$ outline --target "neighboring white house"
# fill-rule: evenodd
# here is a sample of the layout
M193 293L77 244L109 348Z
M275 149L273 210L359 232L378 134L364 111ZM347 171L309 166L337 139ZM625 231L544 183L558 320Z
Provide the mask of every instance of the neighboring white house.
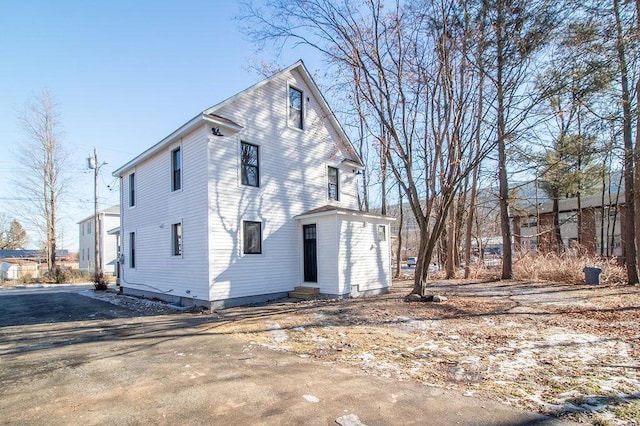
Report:
M20 265L7 262L0 262L0 280L18 280L20 277Z
M118 228L120 224L120 205L115 205L99 212L100 235L102 258L102 270L105 275L116 275L117 271L118 243L118 234L110 231ZM84 272L91 273L95 272L95 234L96 230L95 221L95 216L92 215L78 222L79 228L79 269Z
M168 136L114 172L121 180L121 226L122 264L120 282L124 293L154 297L178 303L218 307L244 304L284 297L297 286L317 288L325 296L340 297L385 293L391 284L389 218L357 211L357 173L363 169L362 162L303 64L299 62L199 114Z

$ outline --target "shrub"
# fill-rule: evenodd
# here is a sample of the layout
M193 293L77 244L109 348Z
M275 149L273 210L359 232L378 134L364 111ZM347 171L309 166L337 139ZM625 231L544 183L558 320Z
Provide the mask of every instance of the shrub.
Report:
M33 280L33 274L30 272L25 272L19 277L17 281L20 283L24 284L28 284L32 282Z
M585 278L584 267L597 267L602 269L599 281L603 284L620 284L626 282L626 270L614 259L610 259L585 255L578 256L570 254L564 254L558 255L554 253L544 254L516 253L513 266L514 278L518 279L535 281L540 280L572 283L579 284L584 283Z
M102 274L96 274L94 277L94 287L96 291L104 291L108 289L108 282L104 275Z

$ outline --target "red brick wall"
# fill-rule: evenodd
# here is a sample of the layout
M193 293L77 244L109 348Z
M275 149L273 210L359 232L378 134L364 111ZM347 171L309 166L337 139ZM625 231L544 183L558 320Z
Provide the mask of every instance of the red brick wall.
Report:
M556 251L557 244L554 231L553 218L553 213L546 213L540 215L539 219L538 234L538 253L543 254Z
M580 242L582 246L588 254L592 255L596 255L596 232L595 213L595 209L589 208L591 209L582 209L582 220L580 232Z

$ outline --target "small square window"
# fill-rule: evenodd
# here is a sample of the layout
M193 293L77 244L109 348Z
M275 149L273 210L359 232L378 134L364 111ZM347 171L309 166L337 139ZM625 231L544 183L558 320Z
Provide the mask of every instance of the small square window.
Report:
M385 241L386 241L386 227L383 225L378 225L378 239L380 242Z
M262 244L261 226L261 222L243 221L243 254L262 254L261 242Z
M243 185L259 187L259 151L258 146L250 144L245 142L241 142L241 181Z
M129 206L134 208L135 204L135 173L131 173L129 176Z
M171 179L172 191L176 191L181 189L181 148L176 148L178 149L173 150L171 154L171 164L172 170Z
M176 223L172 225L172 256L182 256L182 223Z
M294 127L299 129L303 129L303 93L299 90L289 86L289 126Z
M339 176L338 169L334 167L328 166L328 197L330 200L334 200L338 201L339 197Z

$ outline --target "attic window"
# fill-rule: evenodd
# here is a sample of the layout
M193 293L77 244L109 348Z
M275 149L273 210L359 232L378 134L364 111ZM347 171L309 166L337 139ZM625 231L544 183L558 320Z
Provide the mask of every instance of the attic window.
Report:
M328 174L328 196L329 200L333 200L338 201L339 199L339 176L338 169L334 167L328 166L327 172Z
M171 152L171 190L176 191L181 189L181 151L180 146Z
M299 129L303 129L303 93L299 90L289 86L289 111L288 122L289 126L294 127Z
M129 176L129 206L134 208L135 204L135 173L131 173Z

